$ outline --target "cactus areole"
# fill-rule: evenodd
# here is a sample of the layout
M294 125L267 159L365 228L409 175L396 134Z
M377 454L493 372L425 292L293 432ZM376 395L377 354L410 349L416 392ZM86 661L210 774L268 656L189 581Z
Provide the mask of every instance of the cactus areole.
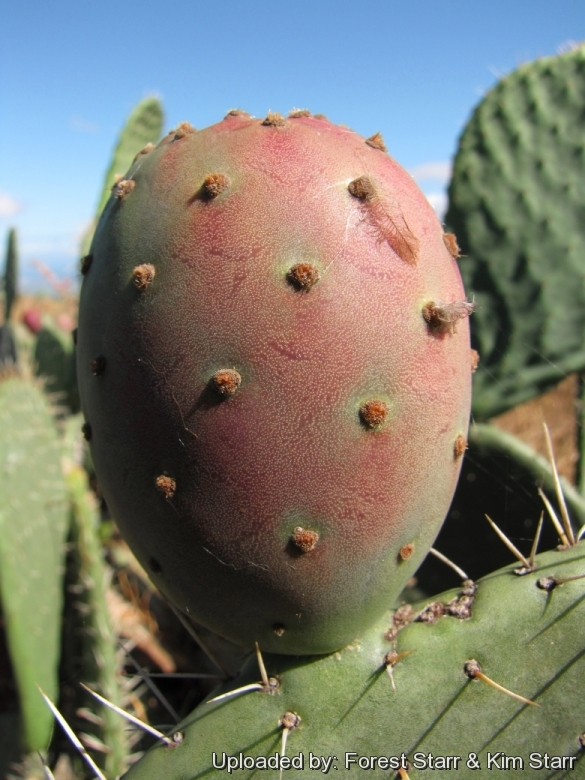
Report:
M192 619L235 643L278 653L322 654L346 645L390 607L431 546L448 509L460 468L470 412L471 360L467 317L473 307L465 297L451 241L412 178L387 154L380 134L367 139L302 110L260 120L234 110L222 122L198 132L184 122L156 147L148 146L117 185L102 215L83 271L77 353L79 381L86 423L91 427L91 451L102 492L127 541L162 592Z

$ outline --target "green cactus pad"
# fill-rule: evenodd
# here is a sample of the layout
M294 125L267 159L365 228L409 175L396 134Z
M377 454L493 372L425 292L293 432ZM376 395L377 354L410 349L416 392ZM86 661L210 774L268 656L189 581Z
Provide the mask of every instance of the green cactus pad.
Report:
M36 384L11 376L0 382L0 593L3 616L6 624L8 646L19 691L25 744L31 750L44 748L50 735L52 717L35 686L37 682L49 696L55 698L57 693L57 670L60 652L62 596L61 586L68 519L68 507L60 460L61 448L48 402Z
M525 576L516 576L511 565L479 581L467 620L445 615L434 622L412 622L400 631L395 646L383 637L392 623L389 616L344 650L323 658L301 659L271 655L264 658L269 675L278 679L281 686L273 695L259 690L201 706L178 728L184 738L177 747L155 746L124 776L124 780L181 780L230 776L225 769L213 769L213 752L221 765L224 756L272 756L281 750L282 716L289 711L301 717L299 725L288 733L286 756L304 756L304 768L284 771L287 778L322 778L323 771L309 768L310 754L334 758L332 776L395 777L390 766L375 765L366 772L356 763L345 764L348 759L368 761L370 756L409 758L411 780L437 777L437 769L451 769L444 776L472 780L479 776L494 777L488 770L488 754L499 763L490 765L492 772L500 768L505 755L523 760L505 764L507 777L539 779L582 776L585 759L579 740L585 724L585 698L581 695L585 661L581 632L585 617L585 579L570 580L547 592L536 585L544 577L565 578L585 574L585 544L563 552L553 551L538 557L538 570ZM472 659L480 663L483 673L499 684L537 703L531 707L465 674L464 665ZM251 659L238 679L214 692L213 697L260 679L256 659ZM399 659L393 669L395 692L383 661L385 654L394 648L399 653L413 651ZM438 597L432 604L447 603L460 594L455 590ZM241 778L254 776L253 769L235 770L231 776ZM564 759L564 769L573 766L573 773L553 772ZM460 762L440 763L448 756L461 757ZM472 766L475 754L483 771L478 773ZM260 776L277 779L278 769ZM429 605L428 601L415 606L415 613Z
M4 306L4 317L6 322L9 320L13 305L18 295L18 262L17 239L16 230L11 228L8 235L4 275L4 295L5 299Z
M147 97L135 106L119 136L108 170L106 174L97 209L98 218L110 196L112 187L115 183L117 175L122 175L128 170L136 154L148 143L158 143L161 137L164 119L162 104L157 97ZM82 241L81 254L86 255L89 250L95 229L96 220L85 235Z
M467 289L474 294L479 307L472 321L472 343L482 356L474 381L473 413L476 419L486 419L539 394L570 373L585 369L585 286L583 282L585 270L585 147L582 122L585 109L585 48L581 46L559 56L540 59L524 65L500 81L477 107L461 137L454 165L446 223L455 232L463 254L461 269Z
M46 321L42 329L38 332L34 352L34 362L36 374L45 378L45 389L47 393L55 394L55 399L58 404L64 404L74 413L79 412L79 399L77 387L76 368L74 345L71 333L64 330L51 322Z

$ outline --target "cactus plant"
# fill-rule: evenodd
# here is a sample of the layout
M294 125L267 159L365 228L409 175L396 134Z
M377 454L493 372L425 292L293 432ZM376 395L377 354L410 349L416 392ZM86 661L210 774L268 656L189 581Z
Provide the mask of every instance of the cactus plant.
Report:
M77 385L75 353L73 337L71 333L61 328L49 318L45 318L42 328L38 331L34 348L33 359L36 374L44 379L46 392L54 395L56 401L70 412L74 414L79 411L79 399Z
M17 294L18 256L16 231L13 227L8 234L4 273L3 278L4 304L4 321L0 326L0 369L5 365L14 365L17 361L17 354L16 341L9 320Z
M225 694L260 680L257 661L253 657L237 678L219 689L177 728L181 735L179 746L156 745L123 778L127 780L233 777L246 777L271 756L269 777L278 777L274 754L282 754L282 733L291 722L285 753L294 762L285 775L291 778L319 777L331 770L336 777L367 770L368 777L387 778L410 763L413 778L435 778L437 770L451 770L445 777L476 778L477 770L507 770L506 776L539 778L582 777L584 754L582 748L585 701L581 693L585 664L581 629L585 615L584 544L566 551L545 553L537 558L537 570L524 576L514 575L515 566L508 566L476 583L466 582L462 587L417 605L403 607L381 620L339 653L301 663L296 657L264 656L267 674L275 681L269 691L262 686L222 699ZM513 697L481 681L482 673L517 696ZM297 721L285 721L285 713L296 714ZM555 578L557 586L548 591L545 584Z
M114 190L104 211L83 270L77 354L79 382L93 461L105 498L129 543L160 589L182 610L230 641L249 647L256 639L266 649L284 653L324 653L341 647L387 608L424 557L438 531L452 496L466 444L472 363L466 319L475 306L465 298L449 238L411 177L388 156L379 133L367 139L303 111L257 119L235 110L220 123L197 133L189 123L180 124L154 149L146 147Z
M24 744L31 750L45 748L53 722L36 688L36 682L52 696L57 692L57 670L60 654L60 621L62 606L62 582L66 532L68 527L68 506L65 485L60 466L61 446L47 399L36 384L16 376L0 376L0 600L7 633L7 641L19 693Z
M543 392L571 372L585 370L585 288L583 284L585 248L583 217L585 162L581 125L585 101L585 47L579 46L568 52L525 64L501 80L478 105L463 132L455 159L445 223L455 232L463 255L461 269L467 288L475 294L479 308L472 324L472 342L482 357L474 380L473 413L478 420L489 418Z

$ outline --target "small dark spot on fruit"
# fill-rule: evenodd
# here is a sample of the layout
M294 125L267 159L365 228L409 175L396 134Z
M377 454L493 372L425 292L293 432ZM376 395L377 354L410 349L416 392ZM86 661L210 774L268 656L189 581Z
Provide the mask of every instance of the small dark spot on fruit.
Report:
M407 560L411 557L415 550L415 546L413 542L404 545L399 551L399 559L403 561Z
M479 364L480 359L480 355L479 354L475 349L471 349L471 370L473 374L476 371Z
M196 130L189 122L185 121L181 122L173 132L173 140L179 140L190 134L195 134Z
M348 190L350 194L360 200L367 202L372 201L376 196L376 189L370 177L366 175L363 175L351 181L348 186Z
M315 546L319 539L319 534L315 531L298 526L295 528L291 538L292 543L303 553L309 553Z
M287 273L287 278L290 283L301 290L308 291L320 280L320 273L318 268L312 264L307 262L301 262L292 266Z
M262 122L262 126L266 126L281 127L285 125L286 120L280 113L274 112L269 112L266 117Z
M378 132L366 139L365 143L371 147L387 153L387 149L382 136L380 132Z
M311 112L307 109L294 109L289 112L288 117L290 118L294 118L311 117Z
M161 573L162 569L160 563L154 558L150 558L147 563L148 567L152 572L156 574Z
M92 430L91 426L88 422L84 422L81 428L81 431L83 436L86 441L91 441L92 435Z
M222 396L227 397L234 395L240 386L241 384L242 378L239 372L234 369L221 369L214 374L211 378L210 383L215 392Z
M142 290L146 289L152 282L156 273L155 267L151 264L144 263L139 265L134 268L132 274L135 285L137 289Z
M161 493L166 497L164 498L170 499L174 496L176 489L176 481L171 477L164 474L157 477L155 481L156 486Z
M386 419L388 414L388 407L385 402L377 399L373 399L364 403L360 408L360 416L363 423L365 425L369 428L376 428L382 425Z
M205 178L200 191L203 198L207 200L211 200L215 198L230 186L231 182L228 176L222 173L210 173Z
M280 624L275 624L273 627L273 631L276 635L276 636L280 637L284 634L285 630L284 626Z
M77 344L78 338L78 328L74 328L72 332L72 337L73 343L76 347Z
M82 257L80 261L80 272L82 275L86 275L90 268L93 261L93 254L89 254Z
M454 457L456 460L462 457L464 453L467 448L467 438L460 433L456 438L454 443L453 452Z
M461 252L459 247L457 241L455 234L451 233L443 233L443 240L447 249L453 258L457 259L461 256Z
M113 187L114 196L120 200L124 199L136 186L136 182L131 179L120 179Z
M100 354L90 360L90 365L94 376L98 376L104 373L106 365L106 357Z

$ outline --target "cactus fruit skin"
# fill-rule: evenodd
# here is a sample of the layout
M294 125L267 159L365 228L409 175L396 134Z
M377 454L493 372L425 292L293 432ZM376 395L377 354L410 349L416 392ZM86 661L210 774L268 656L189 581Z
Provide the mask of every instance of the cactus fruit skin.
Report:
M570 580L548 592L537 587L537 581L548 575L566 578L583 574L585 547L583 543L565 552L552 551L537 557L537 571L522 577L514 575L515 563L477 582L469 617L461 619L447 614L433 622L412 622L400 630L394 643L388 642L387 631L393 621L386 617L343 651L304 663L297 658L264 655L267 674L280 680L277 694L256 691L199 706L177 729L183 734L183 742L175 748L156 745L124 776L124 780L145 780L226 777L226 769L213 769L213 752L221 766L222 756L272 756L281 750L279 720L286 711L294 711L301 719L300 727L288 734L286 756L305 756L304 770L287 769L286 778L323 778L322 768L309 770L309 754L335 758L330 776L362 776L357 763L345 768L346 753L353 752L360 756L406 756L412 763L407 776L424 780L442 776L473 780L478 776L497 777L503 756L489 768L488 753L522 757L523 763L504 764L506 778L545 780L584 777L585 753L579 745L585 718L585 700L582 694L585 659L581 631L585 616L585 579ZM467 679L463 665L475 658L489 678L540 706L525 705L478 680ZM237 678L212 693L210 698L259 680L258 664L253 657ZM437 757L460 756L462 760L455 766L421 767L420 755ZM396 691L392 687L384 662L387 652L408 653L397 660L392 670ZM378 779L395 777L388 769L375 765L362 775ZM432 604L447 603L461 594L461 588L436 597ZM564 771L550 763L551 755L565 760ZM412 617L429 605L429 600L413 605ZM540 753L542 764L529 765L530 753ZM482 766L479 772L467 758L474 753ZM238 778L250 777L252 768L229 775ZM277 779L278 769L261 775ZM544 753L549 755L549 769L544 766Z
M581 126L585 102L585 47L581 45L558 56L542 58L519 67L491 89L475 110L460 139L450 186L446 223L456 234L464 256L460 267L467 288L477 297L478 312L471 322L472 342L482 356L474 379L473 418L483 421L543 392L572 372L585 370L585 315L583 202L585 197L585 151Z
M281 653L325 653L343 646L388 607L418 566L439 530L456 484L468 422L472 374L467 318L432 328L422 310L432 302L437 310L466 300L457 266L445 244L442 227L412 178L382 150L347 129L305 114L287 119L270 113L264 122L235 111L218 124L197 133L187 122L138 159L115 189L98 225L81 291L77 354L81 404L91 431L91 452L101 489L125 537L157 585L175 605L202 624L235 643ZM412 543L415 552L404 560L399 551Z

